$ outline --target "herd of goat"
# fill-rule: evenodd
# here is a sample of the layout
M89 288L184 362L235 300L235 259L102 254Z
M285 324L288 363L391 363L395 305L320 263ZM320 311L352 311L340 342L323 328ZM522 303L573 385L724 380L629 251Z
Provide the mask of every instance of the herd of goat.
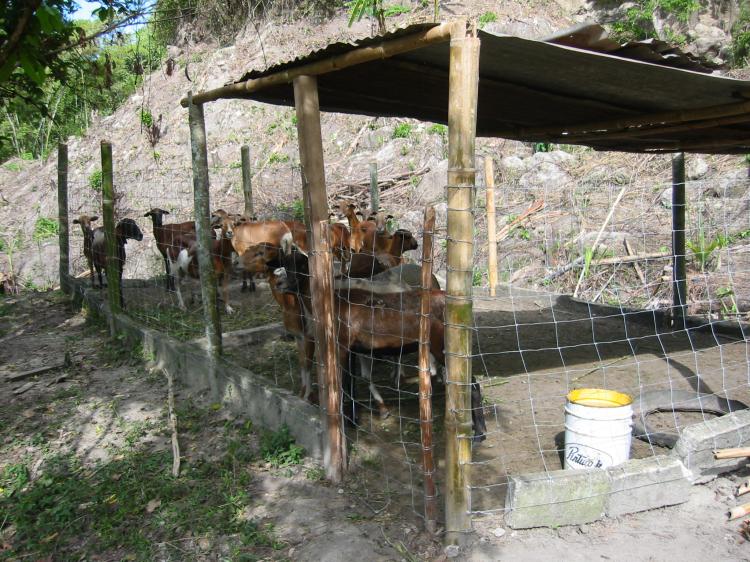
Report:
M367 219L351 204L343 204L340 209L346 220L330 223L328 243L336 260L334 287L335 330L340 365L347 365L350 358L355 356L382 418L388 416L389 410L372 381L372 360L416 351L419 340L421 266L405 262L404 252L417 249L419 245L410 231L400 229L390 234L386 227L389 216L373 212ZM305 225L298 221L262 220L218 210L211 215L211 226L220 233L212 242L211 259L221 290L226 314L234 313L229 300L229 278L232 271L242 272L242 290L255 290L254 276L266 276L274 299L281 308L284 328L296 339L301 382L300 395L308 401L313 397L311 375L315 348L308 254L309 247ZM194 221L164 224L165 209L153 208L143 216L152 219L154 240L164 261L167 291L175 291L180 308L186 309L180 288L184 277L198 278L196 227ZM101 289L107 253L104 229L91 226L99 217L82 215L74 221L83 231L83 248L94 287L97 278ZM431 373L437 375L437 364L445 367L444 324L445 295L437 278L432 275L430 327ZM128 240L142 241L143 235L133 219L123 219L116 226L117 272L121 282L126 255L125 246ZM479 384L471 380L471 408L475 443L485 439L485 427ZM394 384L398 385L401 373L398 360L394 372ZM124 305L120 282L120 304Z

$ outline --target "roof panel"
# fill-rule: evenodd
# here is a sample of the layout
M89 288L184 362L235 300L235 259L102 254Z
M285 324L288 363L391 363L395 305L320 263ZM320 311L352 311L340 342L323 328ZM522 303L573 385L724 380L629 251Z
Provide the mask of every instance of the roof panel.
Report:
M481 43L477 134L533 141L549 140L589 145L602 150L689 150L711 152L750 152L750 122L733 122L729 128L702 122L699 128L673 126L690 120L694 111L750 100L750 82L709 75L700 61L660 41L631 43L621 46L602 35L600 28L588 26L542 41L478 32ZM359 114L405 117L447 123L449 42L443 42L318 75L320 110ZM337 43L289 62L245 74L239 82L267 77L318 61L432 29L436 24L423 24L351 43ZM647 134L641 127L611 128L593 133L570 135L565 131L586 124L680 110L682 117L671 120L671 130L658 131L658 123L649 124ZM263 102L294 106L291 82L239 94ZM670 67L689 67L702 72Z

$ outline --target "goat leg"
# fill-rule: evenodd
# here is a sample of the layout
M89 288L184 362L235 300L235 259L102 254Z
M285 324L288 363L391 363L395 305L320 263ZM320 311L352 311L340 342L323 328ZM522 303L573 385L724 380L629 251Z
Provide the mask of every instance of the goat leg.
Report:
M378 407L381 420L382 419L386 419L390 414L390 410L385 404L383 399L372 380L372 376L373 358L360 355L358 355L360 368L363 378L367 381L371 396L375 401Z
M229 290L228 286L229 280L229 276L225 270L224 272L220 273L222 286L222 294L225 306L225 312L229 315L233 313L234 309L230 306L229 301Z
M472 419L474 431L474 435L472 441L473 444L478 444L485 440L487 431L482 400L481 389L480 385L472 375L471 390L471 397Z

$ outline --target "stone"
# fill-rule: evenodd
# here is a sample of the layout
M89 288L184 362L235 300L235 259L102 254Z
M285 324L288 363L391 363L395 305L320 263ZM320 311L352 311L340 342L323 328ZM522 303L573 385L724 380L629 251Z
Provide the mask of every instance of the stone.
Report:
M688 180L697 180L702 178L709 172L709 165L704 159L690 154L686 159L686 176Z
M506 503L506 524L515 529L547 526L552 527L567 525L577 525L598 520L604 516L607 497L611 487L609 475L605 470L592 469L588 470L563 470L512 476L509 479Z
M565 172L555 164L550 162L543 162L526 173L520 178L519 183L521 187L528 188L544 187L553 191L562 187L571 181L570 175Z
M682 503L688 501L691 485L688 471L679 459L663 455L642 459L634 459L622 464L606 469L612 480L612 489L606 503L606 516L611 517Z

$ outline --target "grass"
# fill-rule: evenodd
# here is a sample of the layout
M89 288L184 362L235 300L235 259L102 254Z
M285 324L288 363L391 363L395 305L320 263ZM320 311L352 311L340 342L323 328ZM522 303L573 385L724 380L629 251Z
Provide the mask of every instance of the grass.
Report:
M261 457L275 468L285 468L294 465L301 464L304 454L304 449L295 443L293 437L290 435L288 426L283 425L280 430L274 432L268 431L264 432L261 437Z
M35 224L32 239L37 242L49 239L57 236L59 232L59 224L57 220L45 217L38 217Z
M412 133L413 128L411 124L407 123L399 123L394 129L393 134L393 138L408 138Z

